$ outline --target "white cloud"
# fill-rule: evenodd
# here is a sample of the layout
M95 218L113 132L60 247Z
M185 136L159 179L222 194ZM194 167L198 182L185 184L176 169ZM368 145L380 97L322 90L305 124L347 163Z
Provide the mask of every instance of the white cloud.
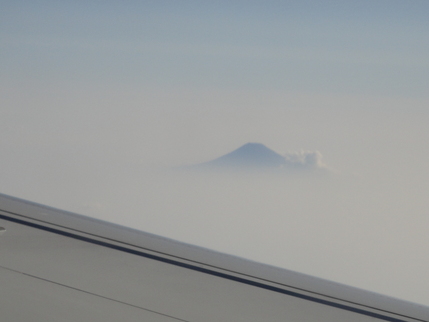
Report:
M318 151L306 151L302 150L295 152L289 152L284 155L285 159L287 168L289 166L298 168L313 169L327 169L327 167L322 160L323 158L322 154Z

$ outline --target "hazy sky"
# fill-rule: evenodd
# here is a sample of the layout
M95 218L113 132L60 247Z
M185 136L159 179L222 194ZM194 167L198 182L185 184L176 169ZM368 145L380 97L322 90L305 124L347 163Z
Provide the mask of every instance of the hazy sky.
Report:
M429 254L429 200L428 142L429 136L429 1L210 1L158 1L0 1L0 192L126 225L206 247L429 305ZM299 174L276 177L269 176L185 175L166 171L170 167L207 161L232 151L248 142L259 142L282 154L300 151L319 151L331 172L325 177Z

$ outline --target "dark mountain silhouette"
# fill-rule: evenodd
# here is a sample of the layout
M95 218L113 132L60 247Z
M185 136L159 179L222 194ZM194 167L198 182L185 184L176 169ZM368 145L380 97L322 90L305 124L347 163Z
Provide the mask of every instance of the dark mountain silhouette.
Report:
M203 163L197 166L206 168L279 168L285 164L285 158L279 154L268 148L264 145L259 143L248 143L225 155L211 161Z
M228 173L255 172L263 172L291 174L316 173L330 173L329 169L322 161L322 156L320 152L316 151L302 151L289 153L284 156L277 153L260 143L248 143L227 154L213 160L199 164L179 167L174 169L189 171L219 171Z

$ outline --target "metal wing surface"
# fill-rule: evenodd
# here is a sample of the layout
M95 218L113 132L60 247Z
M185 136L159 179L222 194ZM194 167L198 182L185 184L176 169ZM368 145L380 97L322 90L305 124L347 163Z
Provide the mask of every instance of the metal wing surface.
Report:
M421 306L294 272L257 263L97 220L29 202L0 194L0 321L188 321L193 322L246 321L334 322L399 321L429 321L429 307Z

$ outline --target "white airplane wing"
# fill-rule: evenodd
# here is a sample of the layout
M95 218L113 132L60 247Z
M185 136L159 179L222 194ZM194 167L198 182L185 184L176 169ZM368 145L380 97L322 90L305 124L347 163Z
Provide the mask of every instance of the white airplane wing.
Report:
M429 308L294 272L265 265L181 243L157 236L6 196L0 194L0 321L104 321L188 321L192 322L247 321L331 322L402 321L429 321Z

